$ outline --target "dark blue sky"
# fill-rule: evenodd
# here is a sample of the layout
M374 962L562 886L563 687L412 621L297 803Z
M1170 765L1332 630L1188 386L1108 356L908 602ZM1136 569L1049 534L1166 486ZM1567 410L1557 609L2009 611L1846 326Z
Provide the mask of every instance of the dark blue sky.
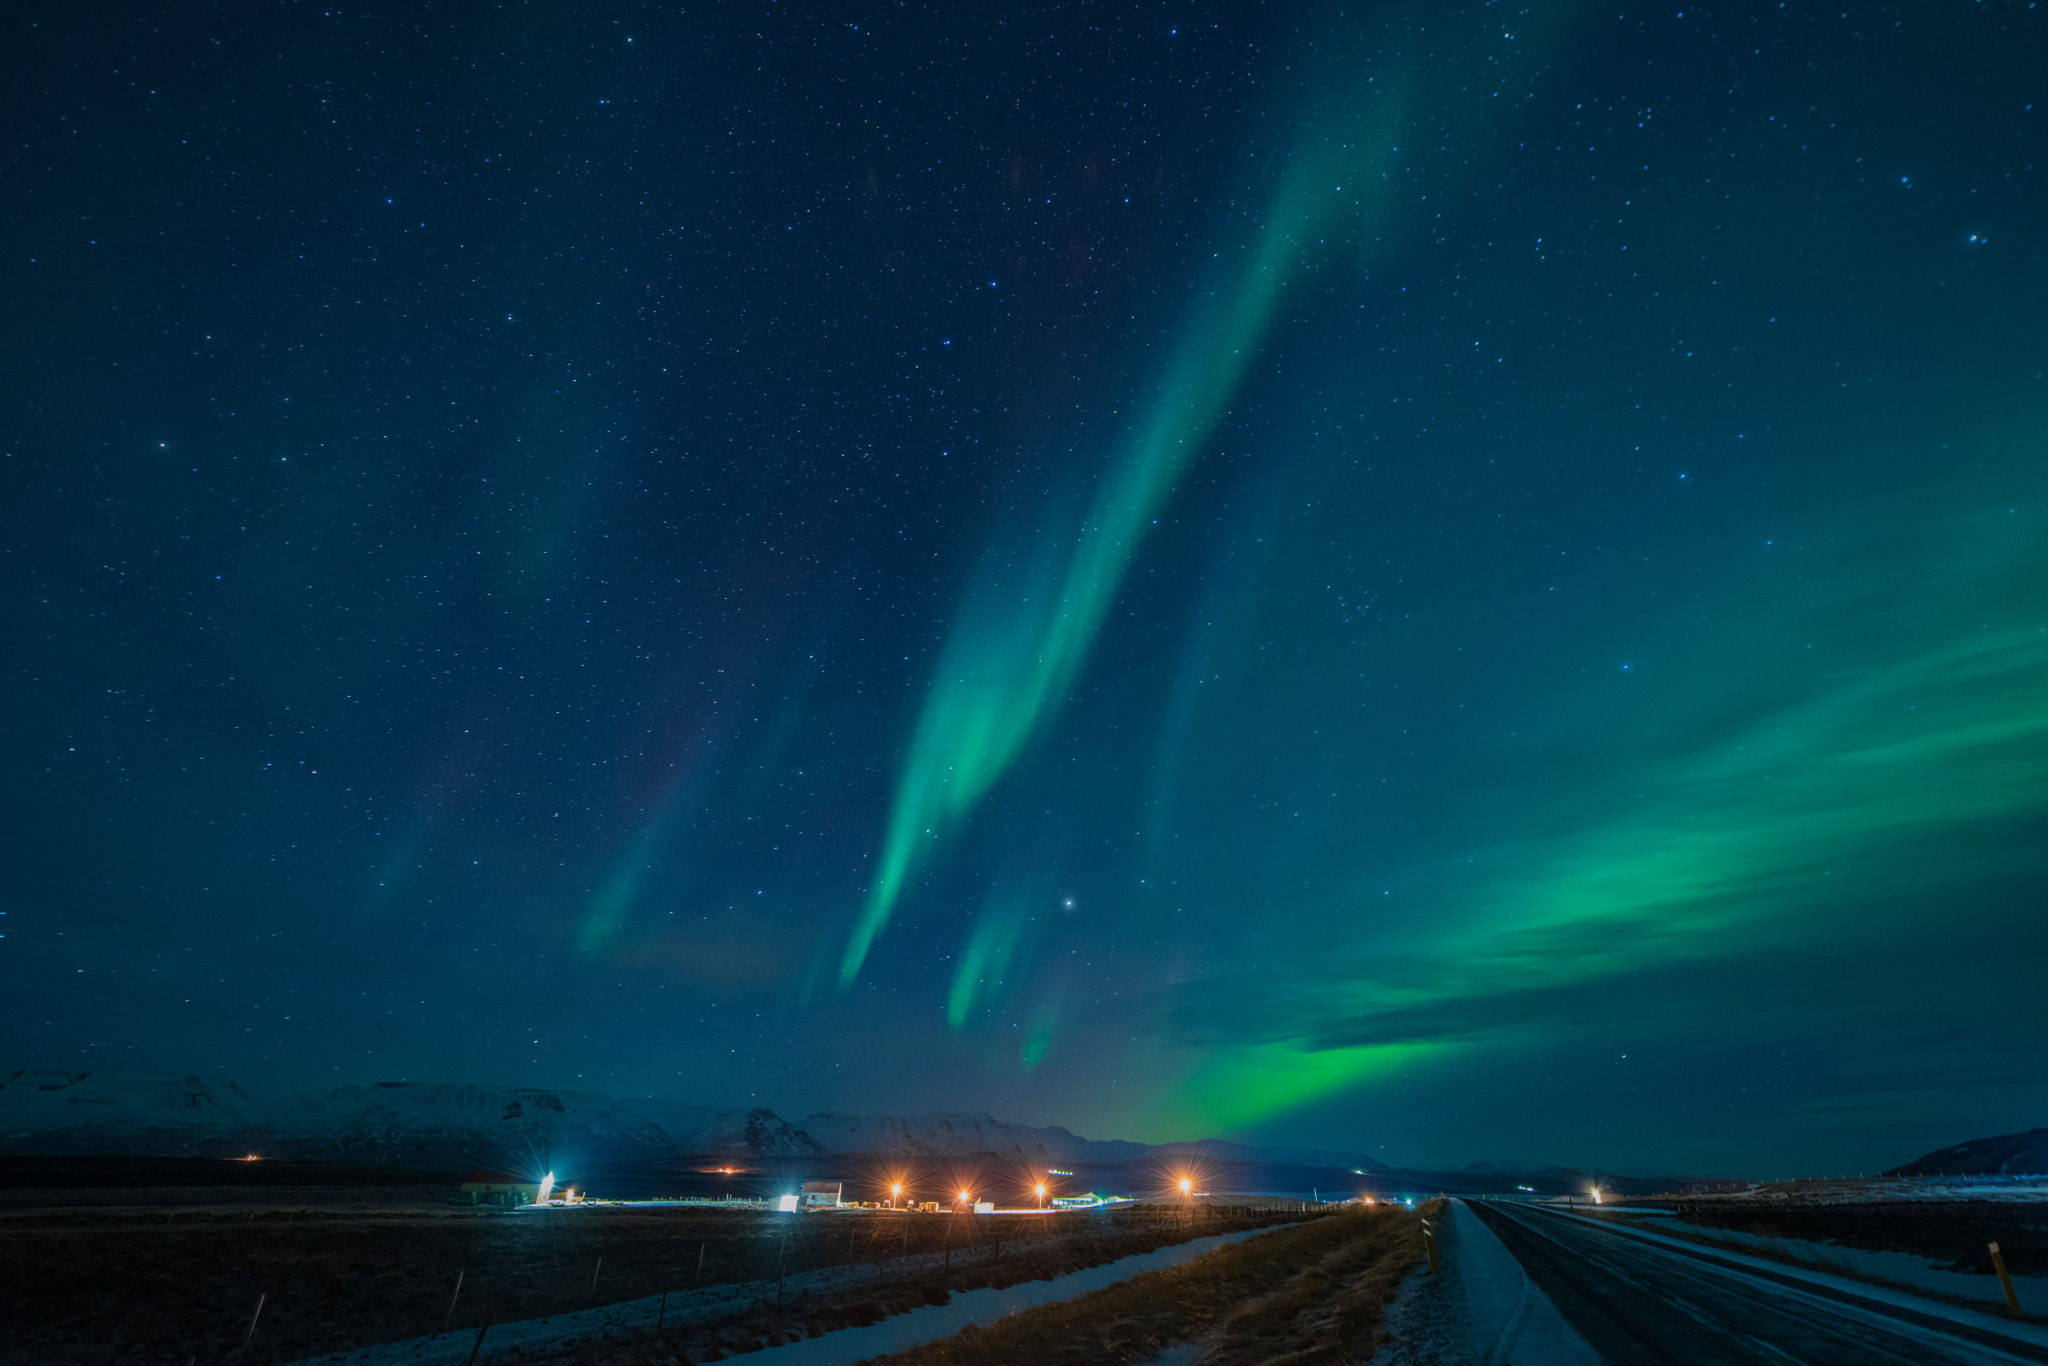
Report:
M1512 1158L1752 1172L1869 1169L1972 1134L2039 1125L2048 761L2048 547L2043 538L2045 20L2024 0L1934 9L1429 6L606 7L16 9L6 21L4 690L7 820L0 1014L10 1065L224 1074L263 1094L379 1079L527 1082L803 1111L971 1108L1105 1137L1246 1136L1358 1148L1410 1163Z

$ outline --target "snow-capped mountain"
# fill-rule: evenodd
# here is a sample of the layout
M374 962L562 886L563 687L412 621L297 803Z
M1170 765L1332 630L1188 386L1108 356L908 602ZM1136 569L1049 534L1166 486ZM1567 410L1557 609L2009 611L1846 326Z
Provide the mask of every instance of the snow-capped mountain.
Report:
M2030 1174L2048 1172L2048 1127L2018 1133L1981 1138L1932 1152L1883 1174L1889 1176Z
M942 1156L975 1153L1017 1155L1038 1160L1079 1160L1087 1143L1062 1129L1042 1129L1000 1120L984 1113L938 1112L915 1116L891 1115L863 1115L825 1111L797 1120L794 1127L832 1153L877 1153Z
M168 1077L50 1071L20 1070L0 1074L0 1152L156 1156L226 1156L248 1151L249 1137L265 1128L262 1107L231 1080L196 1076Z
M18 1071L0 1075L0 1153L57 1155L186 1156L237 1157L253 1151L275 1159L448 1166L545 1167L558 1152L588 1162L632 1161L674 1156L677 1148L660 1126L599 1093L457 1084L380 1083L260 1102L230 1080L199 1077L168 1078L101 1073Z
M429 1084L384 1082L284 1100L268 1108L273 1131L268 1154L287 1159L426 1165L448 1162L539 1171L551 1167L558 1155L572 1155L584 1162L636 1161L671 1156L676 1147L662 1127L600 1093L466 1084Z
M1222 1140L1146 1144L1120 1140L1087 1140L1058 1125L1039 1128L997 1119L985 1113L942 1111L913 1116L819 1112L794 1122L793 1129L831 1152L946 1156L990 1153L1045 1162L1123 1163L1189 1156L1228 1160L1357 1169L1380 1169L1384 1165L1362 1155L1330 1151L1244 1145Z
M770 1157L813 1156L832 1151L766 1108L728 1108L693 1106L653 1100L627 1102L631 1109L661 1124L680 1152L725 1157Z

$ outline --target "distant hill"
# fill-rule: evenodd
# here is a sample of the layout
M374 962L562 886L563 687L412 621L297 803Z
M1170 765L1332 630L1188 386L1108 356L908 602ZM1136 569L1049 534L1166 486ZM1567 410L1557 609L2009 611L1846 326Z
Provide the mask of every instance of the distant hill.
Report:
M1219 1159L1380 1171L1384 1165L1357 1153L1245 1145L1219 1140L1148 1144L1119 1140L1087 1140L1060 1126L1034 1127L975 1112L936 1111L920 1115L867 1115L822 1111L794 1121L785 1121L769 1109L719 1110L657 1100L625 1101L630 1108L664 1125L683 1151L716 1155L795 1156L817 1153L845 1154L870 1153L910 1156L963 1156L973 1154L1022 1157L1031 1161L1125 1163L1193 1155Z
M1977 1139L1929 1153L1881 1175L1898 1177L1944 1175L2048 1174L2048 1128L2037 1128L2029 1131Z
M271 1131L266 1155L288 1159L420 1166L451 1165L545 1169L556 1153L575 1153L587 1161L615 1163L663 1158L673 1154L674 1144L663 1128L602 1093L453 1083L428 1084L387 1082L286 1099L268 1108Z
M168 1078L101 1073L19 1071L0 1075L0 1154L192 1157L238 1157L253 1151L274 1159L442 1167L545 1164L554 1152L573 1152L591 1161L618 1162L672 1156L676 1147L662 1127L598 1093L466 1084L380 1083L260 1102L230 1080L201 1077Z
M1122 1140L1087 1140L1058 1125L1039 1128L995 1118L985 1113L941 1111L918 1115L857 1115L823 1111L793 1122L792 1129L834 1153L875 1153L927 1156L982 1154L1012 1155L1043 1162L1139 1162L1186 1156L1356 1170L1382 1170L1384 1165L1358 1153L1246 1145L1220 1140L1144 1144Z
M564 1160L589 1165L664 1161L687 1155L756 1159L868 1153L927 1156L990 1154L1046 1163L1131 1163L1186 1157L1372 1172L1386 1168L1360 1153L1251 1146L1215 1140L1161 1144L1088 1140L1058 1126L1036 1128L976 1112L941 1111L911 1116L819 1112L791 1123L767 1108L695 1105L655 1098L620 1100L601 1093L461 1083L386 1082L259 1100L228 1079L53 1071L0 1072L0 1155L234 1157L254 1152L273 1159L421 1167L545 1167Z
M23 1070L0 1074L0 1153L77 1154L116 1156L235 1156L248 1150L246 1144L265 1127L262 1106L230 1080L197 1076L167 1077Z

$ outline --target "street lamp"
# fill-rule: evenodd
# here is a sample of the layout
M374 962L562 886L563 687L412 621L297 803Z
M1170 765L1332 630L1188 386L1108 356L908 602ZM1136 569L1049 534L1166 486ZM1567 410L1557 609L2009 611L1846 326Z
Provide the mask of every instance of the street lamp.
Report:
M891 1205L892 1209L896 1208L898 1200L902 1188L900 1183L891 1185L892 1200Z
M1046 1188L1045 1184L1041 1183L1036 1186L1036 1193L1040 1209L1043 1210L1046 1193Z
M1187 1197L1191 1195L1192 1184L1190 1179L1184 1178L1179 1181L1180 1190L1183 1197Z

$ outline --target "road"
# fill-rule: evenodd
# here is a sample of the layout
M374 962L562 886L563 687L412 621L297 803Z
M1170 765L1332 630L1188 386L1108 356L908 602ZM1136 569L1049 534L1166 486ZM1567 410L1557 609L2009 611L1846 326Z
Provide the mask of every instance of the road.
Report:
M2015 1336L2001 1332L1996 1321L1963 1310L1964 1323L1943 1316L1943 1310L1895 1306L1715 1254L1672 1248L1589 1219L1535 1208L1472 1200L1467 1206L1494 1232L1565 1318L1611 1366L1748 1366L1753 1363L1793 1366L1959 1366L2048 1361L2048 1334L2018 1326Z

